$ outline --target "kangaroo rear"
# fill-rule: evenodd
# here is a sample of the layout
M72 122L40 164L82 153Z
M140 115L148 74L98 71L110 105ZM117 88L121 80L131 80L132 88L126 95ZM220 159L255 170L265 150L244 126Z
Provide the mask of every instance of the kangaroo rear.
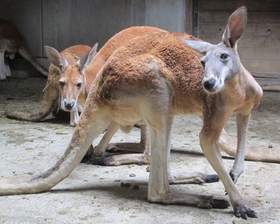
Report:
M24 37L15 24L10 21L3 19L0 18L0 79L4 79L8 76L11 76L10 67L9 69L8 63L5 57L9 57L10 59L14 58L16 53L18 53L24 58L28 61L41 73L47 77L48 73L46 69L39 64L32 54L29 49L26 41Z

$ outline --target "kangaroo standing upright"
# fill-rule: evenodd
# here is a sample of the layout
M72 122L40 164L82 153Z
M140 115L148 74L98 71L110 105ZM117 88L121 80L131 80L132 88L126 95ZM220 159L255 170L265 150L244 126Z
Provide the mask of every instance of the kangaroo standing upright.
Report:
M251 113L258 105L262 97L262 89L247 70L243 66L237 53L237 42L245 28L247 20L247 12L246 7L240 7L230 17L221 42L217 45L199 41L186 41L181 39L190 39L189 35L165 32L145 35L130 41L116 50L98 73L92 84L86 103L78 124L75 129L71 140L64 154L52 168L28 180L1 179L0 195L42 192L50 189L69 175L78 164L86 153L93 140L109 125L114 122L122 126L130 126L136 123L148 125L151 139L151 160L148 190L148 201L153 202L171 204L179 203L195 205L204 208L224 208L229 205L226 201L198 195L171 193L169 185L169 163L172 125L174 116L181 114L189 114L202 116L203 126L200 133L200 144L207 159L219 176L225 188L236 216L244 218L251 217L256 217L256 213L245 205L244 201L234 183L242 171L244 158L246 134ZM218 145L223 128L232 113L236 114L238 145L236 160L230 176L224 166ZM187 45L205 54L203 58ZM200 57L202 65L195 63Z

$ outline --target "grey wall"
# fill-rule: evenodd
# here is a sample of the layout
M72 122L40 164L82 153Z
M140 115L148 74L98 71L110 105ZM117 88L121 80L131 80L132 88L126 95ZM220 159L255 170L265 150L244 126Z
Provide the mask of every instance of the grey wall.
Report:
M42 28L41 23L42 25L41 16L41 1L35 0L28 0L24 1L20 0L0 0L0 17L6 19L10 20L17 24L20 29L27 40L30 48L33 54L37 56L42 56Z
M220 43L228 18L233 11L239 7L245 5L248 10L248 23L244 33L238 44L238 51L243 64L249 71L255 74L280 74L280 56L279 52L280 48L280 0L259 0L260 4L256 4L256 0L237 0L233 1L229 0L198 0L198 36L202 39L214 43Z
M170 31L185 32L187 28L186 25L186 8L189 1L183 0L89 0L0 0L0 14L2 18L9 19L17 24L25 36L30 46L32 53L37 57L44 57L43 45L48 45L54 47L60 51L72 45L79 44L86 44L92 46L98 41L100 47L110 38L115 34L125 28L138 25L148 25L158 27Z

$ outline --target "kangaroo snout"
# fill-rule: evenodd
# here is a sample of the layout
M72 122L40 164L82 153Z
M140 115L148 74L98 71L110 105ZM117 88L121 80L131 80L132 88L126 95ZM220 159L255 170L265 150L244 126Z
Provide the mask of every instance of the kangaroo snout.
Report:
M76 105L76 101L72 99L70 102L65 99L64 99L62 103L62 107L66 110L69 111L73 109Z
M214 78L210 78L212 79L206 80L204 81L203 79L203 87L206 89L204 90L211 91L212 90L216 83L216 80Z

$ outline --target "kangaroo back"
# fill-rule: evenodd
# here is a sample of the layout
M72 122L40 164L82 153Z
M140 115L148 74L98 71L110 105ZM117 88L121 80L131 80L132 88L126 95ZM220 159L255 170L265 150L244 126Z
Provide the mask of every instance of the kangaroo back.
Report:
M90 87L96 76L99 71L116 49L125 44L129 41L140 37L143 35L154 33L164 32L165 30L160 29L155 27L143 26L134 26L136 27L131 27L123 30L118 33L115 35L110 39L108 41L100 50L95 56L94 58L87 58L87 64L83 63L79 65L82 72L86 80L86 94L90 93L89 92Z

